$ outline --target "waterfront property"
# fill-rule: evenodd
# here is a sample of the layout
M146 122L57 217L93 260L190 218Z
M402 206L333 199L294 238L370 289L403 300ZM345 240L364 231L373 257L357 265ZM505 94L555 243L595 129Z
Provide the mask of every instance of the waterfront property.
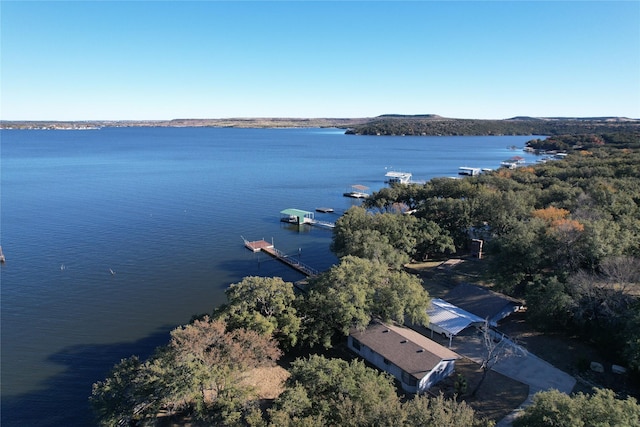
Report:
M352 330L348 338L348 347L360 356L380 369L391 374L398 380L405 391L412 393L420 393L425 392L435 384L452 374L459 355L411 329L404 327L390 325L379 322L374 322L363 331Z
M269 256L247 249L237 235L244 234L251 240L274 237L276 246L298 259L297 250L302 247L302 261L323 272L339 262L330 249L331 233L318 227L290 225L279 221L279 211L290 206L312 211L321 206L333 207L336 215L315 212L315 218L333 221L359 200L341 196L352 183L368 185L373 190L382 189L386 165L399 165L423 179L447 176L471 158L479 165L498 168L500 161L517 154L504 148L510 145L522 146L533 136L449 137L351 136L334 129L251 129L196 127L172 128L142 127L105 127L98 131L2 130L2 181L2 207L2 248L7 261L2 267L2 424L79 427L93 425L86 398L92 382L104 376L118 361L133 354L145 355L166 341L167 325L181 325L195 313L202 313L228 301L223 290L247 276L282 276L287 283L299 281L304 275ZM529 164L537 159L532 153L522 153ZM48 322L42 322L41 310L46 304ZM293 164L299 173L288 172Z

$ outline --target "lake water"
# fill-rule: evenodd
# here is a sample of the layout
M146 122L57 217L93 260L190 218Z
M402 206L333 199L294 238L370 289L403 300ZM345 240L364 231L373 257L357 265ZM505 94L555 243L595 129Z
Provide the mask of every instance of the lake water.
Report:
M377 190L384 186L384 175L389 169L412 172L416 181L441 176L456 176L459 166L498 168L500 161L518 154L533 162L534 156L506 148L512 145L522 147L531 137L395 137L349 136L336 129L109 128L83 131L0 131L1 154L0 241L7 260L1 268L1 426L91 426L91 416L87 401L93 382L104 378L112 365L134 353L146 358L156 346L166 343L170 329L189 321L192 314L209 312L224 300L224 289L248 275L278 276L292 282L304 277L281 263L244 249L242 238L272 240L284 253L299 254L304 263L323 271L338 261L329 250L331 230L281 224L280 211L289 207L312 211L319 207L334 207L336 214L316 214L316 218L334 222L340 213L360 201L341 196L355 183Z

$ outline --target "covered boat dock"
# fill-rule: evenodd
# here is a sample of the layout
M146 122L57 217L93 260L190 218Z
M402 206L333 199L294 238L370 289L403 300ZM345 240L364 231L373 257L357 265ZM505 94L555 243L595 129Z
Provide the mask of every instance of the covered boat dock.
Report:
M285 209L280 212L282 216L280 221L289 223L296 224L312 223L314 219L314 213L312 212L302 210L293 208L288 208L290 209Z

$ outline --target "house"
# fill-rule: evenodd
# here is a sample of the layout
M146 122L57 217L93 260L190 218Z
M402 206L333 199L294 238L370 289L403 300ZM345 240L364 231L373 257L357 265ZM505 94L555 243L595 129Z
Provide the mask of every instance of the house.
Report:
M449 303L483 319L487 319L490 325L496 327L498 322L512 313L524 308L524 302L510 297L484 288L479 286L464 283L457 286L446 294L444 299Z
M385 324L380 322L375 322L368 326L364 331L352 330L348 338L348 347L358 355L378 368L392 375L398 380L405 391L412 393L421 393L426 391L435 384L453 373L456 359L461 356L409 328Z

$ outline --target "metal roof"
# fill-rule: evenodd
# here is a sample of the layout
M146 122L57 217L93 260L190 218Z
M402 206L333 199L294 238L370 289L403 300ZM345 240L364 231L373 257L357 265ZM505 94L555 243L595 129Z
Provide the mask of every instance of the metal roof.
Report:
M313 215L313 212L306 211L298 209L290 208L291 209L286 209L281 211L280 213L284 215L290 215L295 216L304 217L307 215Z
M445 331L450 336L456 335L469 326L474 323L483 323L484 319L466 311L448 302L441 299L432 299L431 303L432 307L427 310L430 322Z
M447 301L484 319L489 319L493 325L498 319L499 321L503 312L512 312L516 309L523 306L523 302L505 295L474 285L467 283L463 283L448 292L445 297Z

